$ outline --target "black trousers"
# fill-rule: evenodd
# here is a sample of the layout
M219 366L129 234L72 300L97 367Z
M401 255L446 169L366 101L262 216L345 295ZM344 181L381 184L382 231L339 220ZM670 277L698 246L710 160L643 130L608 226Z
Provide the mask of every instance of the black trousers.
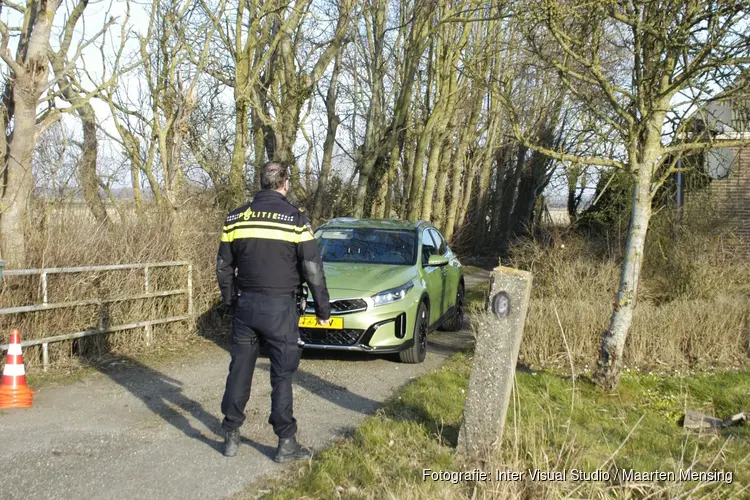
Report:
M270 417L268 421L273 427L274 433L280 438L289 438L297 433L297 424L293 414L292 377L298 368L302 350L298 344L299 334L298 326L299 314L294 296L272 296L249 292L242 292L235 307L232 324L231 361L221 408L225 417L221 426L226 430L236 430L245 422L245 408L250 396L252 380L259 351L259 341L264 342L268 347L271 366L270 379L272 388Z

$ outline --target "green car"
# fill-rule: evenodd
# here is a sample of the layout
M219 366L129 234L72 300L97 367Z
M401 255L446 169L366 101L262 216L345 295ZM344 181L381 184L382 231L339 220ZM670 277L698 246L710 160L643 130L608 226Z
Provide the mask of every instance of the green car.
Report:
M440 232L425 220L416 223L392 220L364 220L338 217L317 228L315 235L320 247L332 308L331 322L325 327L317 326L314 314L314 304L309 300L305 315L300 318L300 334L306 348L357 351L375 353L398 353L402 362L417 363L424 361L427 350L427 335L435 329L459 331L464 321L464 282L462 266Z

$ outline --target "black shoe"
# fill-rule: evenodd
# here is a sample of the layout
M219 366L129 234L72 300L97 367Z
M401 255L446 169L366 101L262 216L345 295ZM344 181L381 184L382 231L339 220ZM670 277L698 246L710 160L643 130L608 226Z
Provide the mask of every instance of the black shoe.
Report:
M231 431L227 431L225 435L224 450L224 455L229 457L233 457L237 454L237 450L240 442L239 430L233 430Z
M292 438L280 439L276 452L275 461L279 463L283 463L298 460L305 460L311 458L312 454L310 450L302 446L297 442L295 437Z

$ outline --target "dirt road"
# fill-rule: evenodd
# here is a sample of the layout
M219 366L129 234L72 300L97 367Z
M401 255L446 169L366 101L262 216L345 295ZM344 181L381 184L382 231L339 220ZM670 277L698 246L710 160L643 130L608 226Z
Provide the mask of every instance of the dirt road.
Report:
M31 409L0 410L0 462L3 468L0 490L5 498L44 499L77 498L217 499L233 495L266 474L280 473L285 467L272 462L276 440L267 421L270 404L269 361L261 356L242 432L242 445L236 458L225 458L222 453L220 402L230 357L224 346L207 341L196 355L151 366L128 357L92 376L65 386L38 390ZM354 429L368 414L372 414L394 391L412 379L440 366L450 355L471 346L472 334L466 330L459 333L434 333L429 341L427 361L418 365L401 364L396 357L306 350L295 378L295 415L300 423L299 439L317 451ZM488 273L473 268L466 274L467 288L481 283Z
M284 470L272 461L276 440L267 422L270 400L269 361L261 356L247 413L248 419L242 430L242 445L236 458L226 458L221 454L220 401L230 355L221 347L207 342L201 355L152 367L131 359L98 374L66 386L38 391L32 409L0 411L0 463L4 464L0 486L4 498L119 498L224 498L242 490L244 486L263 475ZM470 344L471 334L464 332L458 334L440 333L432 337L426 362L419 365L402 364L392 358L350 354L335 354L306 351L295 379L295 414L300 424L300 440L318 449L357 426L366 415L373 413L396 388L443 363L446 357Z

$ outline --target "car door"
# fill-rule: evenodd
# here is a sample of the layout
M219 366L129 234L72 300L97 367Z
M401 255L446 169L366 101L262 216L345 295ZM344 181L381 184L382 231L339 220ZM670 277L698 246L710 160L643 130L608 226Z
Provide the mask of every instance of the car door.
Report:
M448 246L447 242L439 230L433 228L432 233L433 239L438 246L438 252L449 260L449 264L443 268L443 273L444 277L443 284L443 314L449 309L455 305L457 291L460 274L459 262L455 255Z
M426 228L422 233L421 260L421 265L423 269L423 277L426 283L426 288L430 302L430 325L434 324L442 314L441 305L442 307L443 281L443 267L428 265L428 260L431 255L438 255L439 247L433 239L430 229Z

